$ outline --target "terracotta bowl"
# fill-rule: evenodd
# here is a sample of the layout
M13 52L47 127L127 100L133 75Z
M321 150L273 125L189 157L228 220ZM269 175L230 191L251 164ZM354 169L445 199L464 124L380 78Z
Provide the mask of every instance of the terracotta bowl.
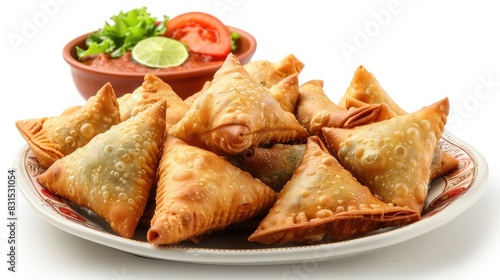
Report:
M63 57L70 67L73 80L78 91L86 100L95 94L105 83L110 82L114 89L117 97L132 92L143 83L145 73L129 73L97 69L80 62L77 58L75 46L85 48L85 41L89 34L85 34L70 41L63 49ZM153 73L157 76L169 84L176 93L183 99L200 90L206 81L212 80L213 76L223 63L222 62L187 70L171 71L167 73ZM249 62L256 51L257 44L255 38L245 31L231 27L231 30L238 32L241 36L241 44L239 50L235 53L242 64Z

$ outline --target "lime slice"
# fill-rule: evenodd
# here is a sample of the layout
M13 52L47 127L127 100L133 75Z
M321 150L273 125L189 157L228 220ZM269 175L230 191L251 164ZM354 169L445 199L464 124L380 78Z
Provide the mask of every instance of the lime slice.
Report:
M138 42L131 51L132 59L138 63L153 68L164 68L178 66L184 63L189 56L188 50L184 44L177 40L161 36L157 36L144 39Z

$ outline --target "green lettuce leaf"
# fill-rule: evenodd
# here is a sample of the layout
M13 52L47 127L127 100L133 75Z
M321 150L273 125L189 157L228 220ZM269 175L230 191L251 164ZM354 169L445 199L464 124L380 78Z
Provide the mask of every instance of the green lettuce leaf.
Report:
M116 58L121 56L132 49L140 40L150 37L164 34L166 30L165 24L169 17L164 16L163 21L156 25L157 18L151 16L146 7L137 9L133 9L129 11L120 13L111 17L113 24L106 22L103 27L96 32L89 35L86 41L86 45L87 49L76 47L77 57L81 59L86 56L90 56L102 53L109 54L111 57Z

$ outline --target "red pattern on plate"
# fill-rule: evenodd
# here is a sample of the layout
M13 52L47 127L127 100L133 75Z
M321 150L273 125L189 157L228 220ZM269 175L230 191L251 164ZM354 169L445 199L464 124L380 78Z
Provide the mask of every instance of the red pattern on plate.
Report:
M477 173L476 166L473 161L472 154L468 153L466 150L455 144L445 139L441 139L440 146L443 151L458 159L459 161L459 166L454 170L436 179L435 182L431 182L430 188L434 187L436 181L442 180L444 183L441 193L432 199L428 199L428 203L426 207L423 211L422 216L424 218L434 215L442 210L450 203L454 201L467 191L470 186L472 186L476 179Z
M90 228L96 228L101 229L100 227L90 222L77 212L72 205L68 202L58 197L50 192L37 182L36 177L41 174L46 170L43 166L41 166L38 160L30 150L26 154L24 165L27 172L28 172L29 178L33 186L39 195L39 198L52 208L56 213L74 222L76 222Z

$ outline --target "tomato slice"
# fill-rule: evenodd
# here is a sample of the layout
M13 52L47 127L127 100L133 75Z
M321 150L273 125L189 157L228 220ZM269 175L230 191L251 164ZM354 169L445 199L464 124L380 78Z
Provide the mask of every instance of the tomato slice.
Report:
M167 36L185 43L191 51L197 53L211 57L216 60L224 59L231 52L231 37L229 29L217 18L209 14L198 12L189 12L177 16L167 21L167 29L166 36Z

